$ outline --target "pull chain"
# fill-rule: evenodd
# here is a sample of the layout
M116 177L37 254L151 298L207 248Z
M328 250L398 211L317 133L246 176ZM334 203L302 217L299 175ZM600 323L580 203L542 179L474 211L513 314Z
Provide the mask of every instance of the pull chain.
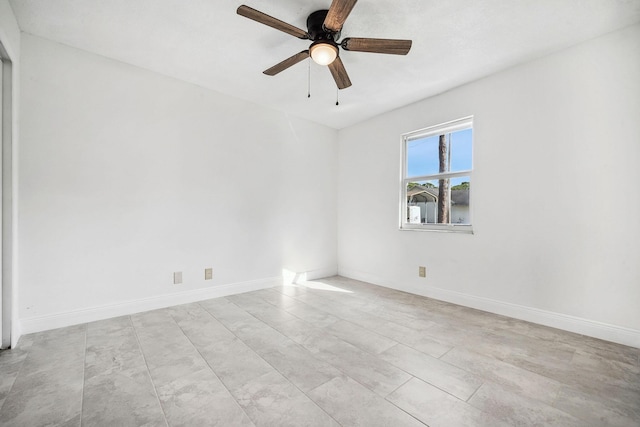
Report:
M311 69L311 56L309 56L308 63L308 98L312 97L311 96L310 91L310 87Z
M336 88L336 106L340 105L339 104L339 90L340 89Z

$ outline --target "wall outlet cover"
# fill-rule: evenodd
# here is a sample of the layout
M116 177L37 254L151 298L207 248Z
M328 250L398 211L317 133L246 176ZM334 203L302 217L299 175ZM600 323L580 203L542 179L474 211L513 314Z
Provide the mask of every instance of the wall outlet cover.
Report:
M212 278L213 273L213 269L211 268L206 268L205 271L205 280L211 280Z
M426 267L422 266L420 266L419 269L419 277L425 278L426 276Z
M173 283L176 284L181 284L182 282L182 272L174 272L173 275Z

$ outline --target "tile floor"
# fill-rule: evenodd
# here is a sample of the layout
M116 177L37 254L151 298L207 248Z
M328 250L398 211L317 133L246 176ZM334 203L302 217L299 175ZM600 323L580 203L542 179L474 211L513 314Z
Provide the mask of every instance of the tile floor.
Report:
M640 426L640 350L523 322L335 276L303 286L275 288L24 336L15 350L0 352L0 425L5 426L391 426Z

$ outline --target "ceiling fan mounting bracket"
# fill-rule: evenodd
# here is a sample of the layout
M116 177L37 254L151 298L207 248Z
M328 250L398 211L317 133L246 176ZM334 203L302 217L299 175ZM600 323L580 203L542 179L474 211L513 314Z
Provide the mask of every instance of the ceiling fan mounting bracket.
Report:
M334 32L329 30L324 27L324 22L328 12L328 10L319 10L310 14L307 19L307 27L309 38L313 41L327 40L335 43L340 37L340 31Z

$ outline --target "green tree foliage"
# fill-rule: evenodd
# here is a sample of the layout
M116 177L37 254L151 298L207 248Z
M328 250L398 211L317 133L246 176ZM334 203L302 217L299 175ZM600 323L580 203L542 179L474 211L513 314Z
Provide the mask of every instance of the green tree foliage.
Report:
M470 183L468 182L462 182L461 184L453 186L452 189L453 190L462 190L467 189L467 191L470 187Z
M410 190L416 187L433 188L435 188L435 185L429 182L424 183L422 184L414 182L411 182L407 184L407 189Z

